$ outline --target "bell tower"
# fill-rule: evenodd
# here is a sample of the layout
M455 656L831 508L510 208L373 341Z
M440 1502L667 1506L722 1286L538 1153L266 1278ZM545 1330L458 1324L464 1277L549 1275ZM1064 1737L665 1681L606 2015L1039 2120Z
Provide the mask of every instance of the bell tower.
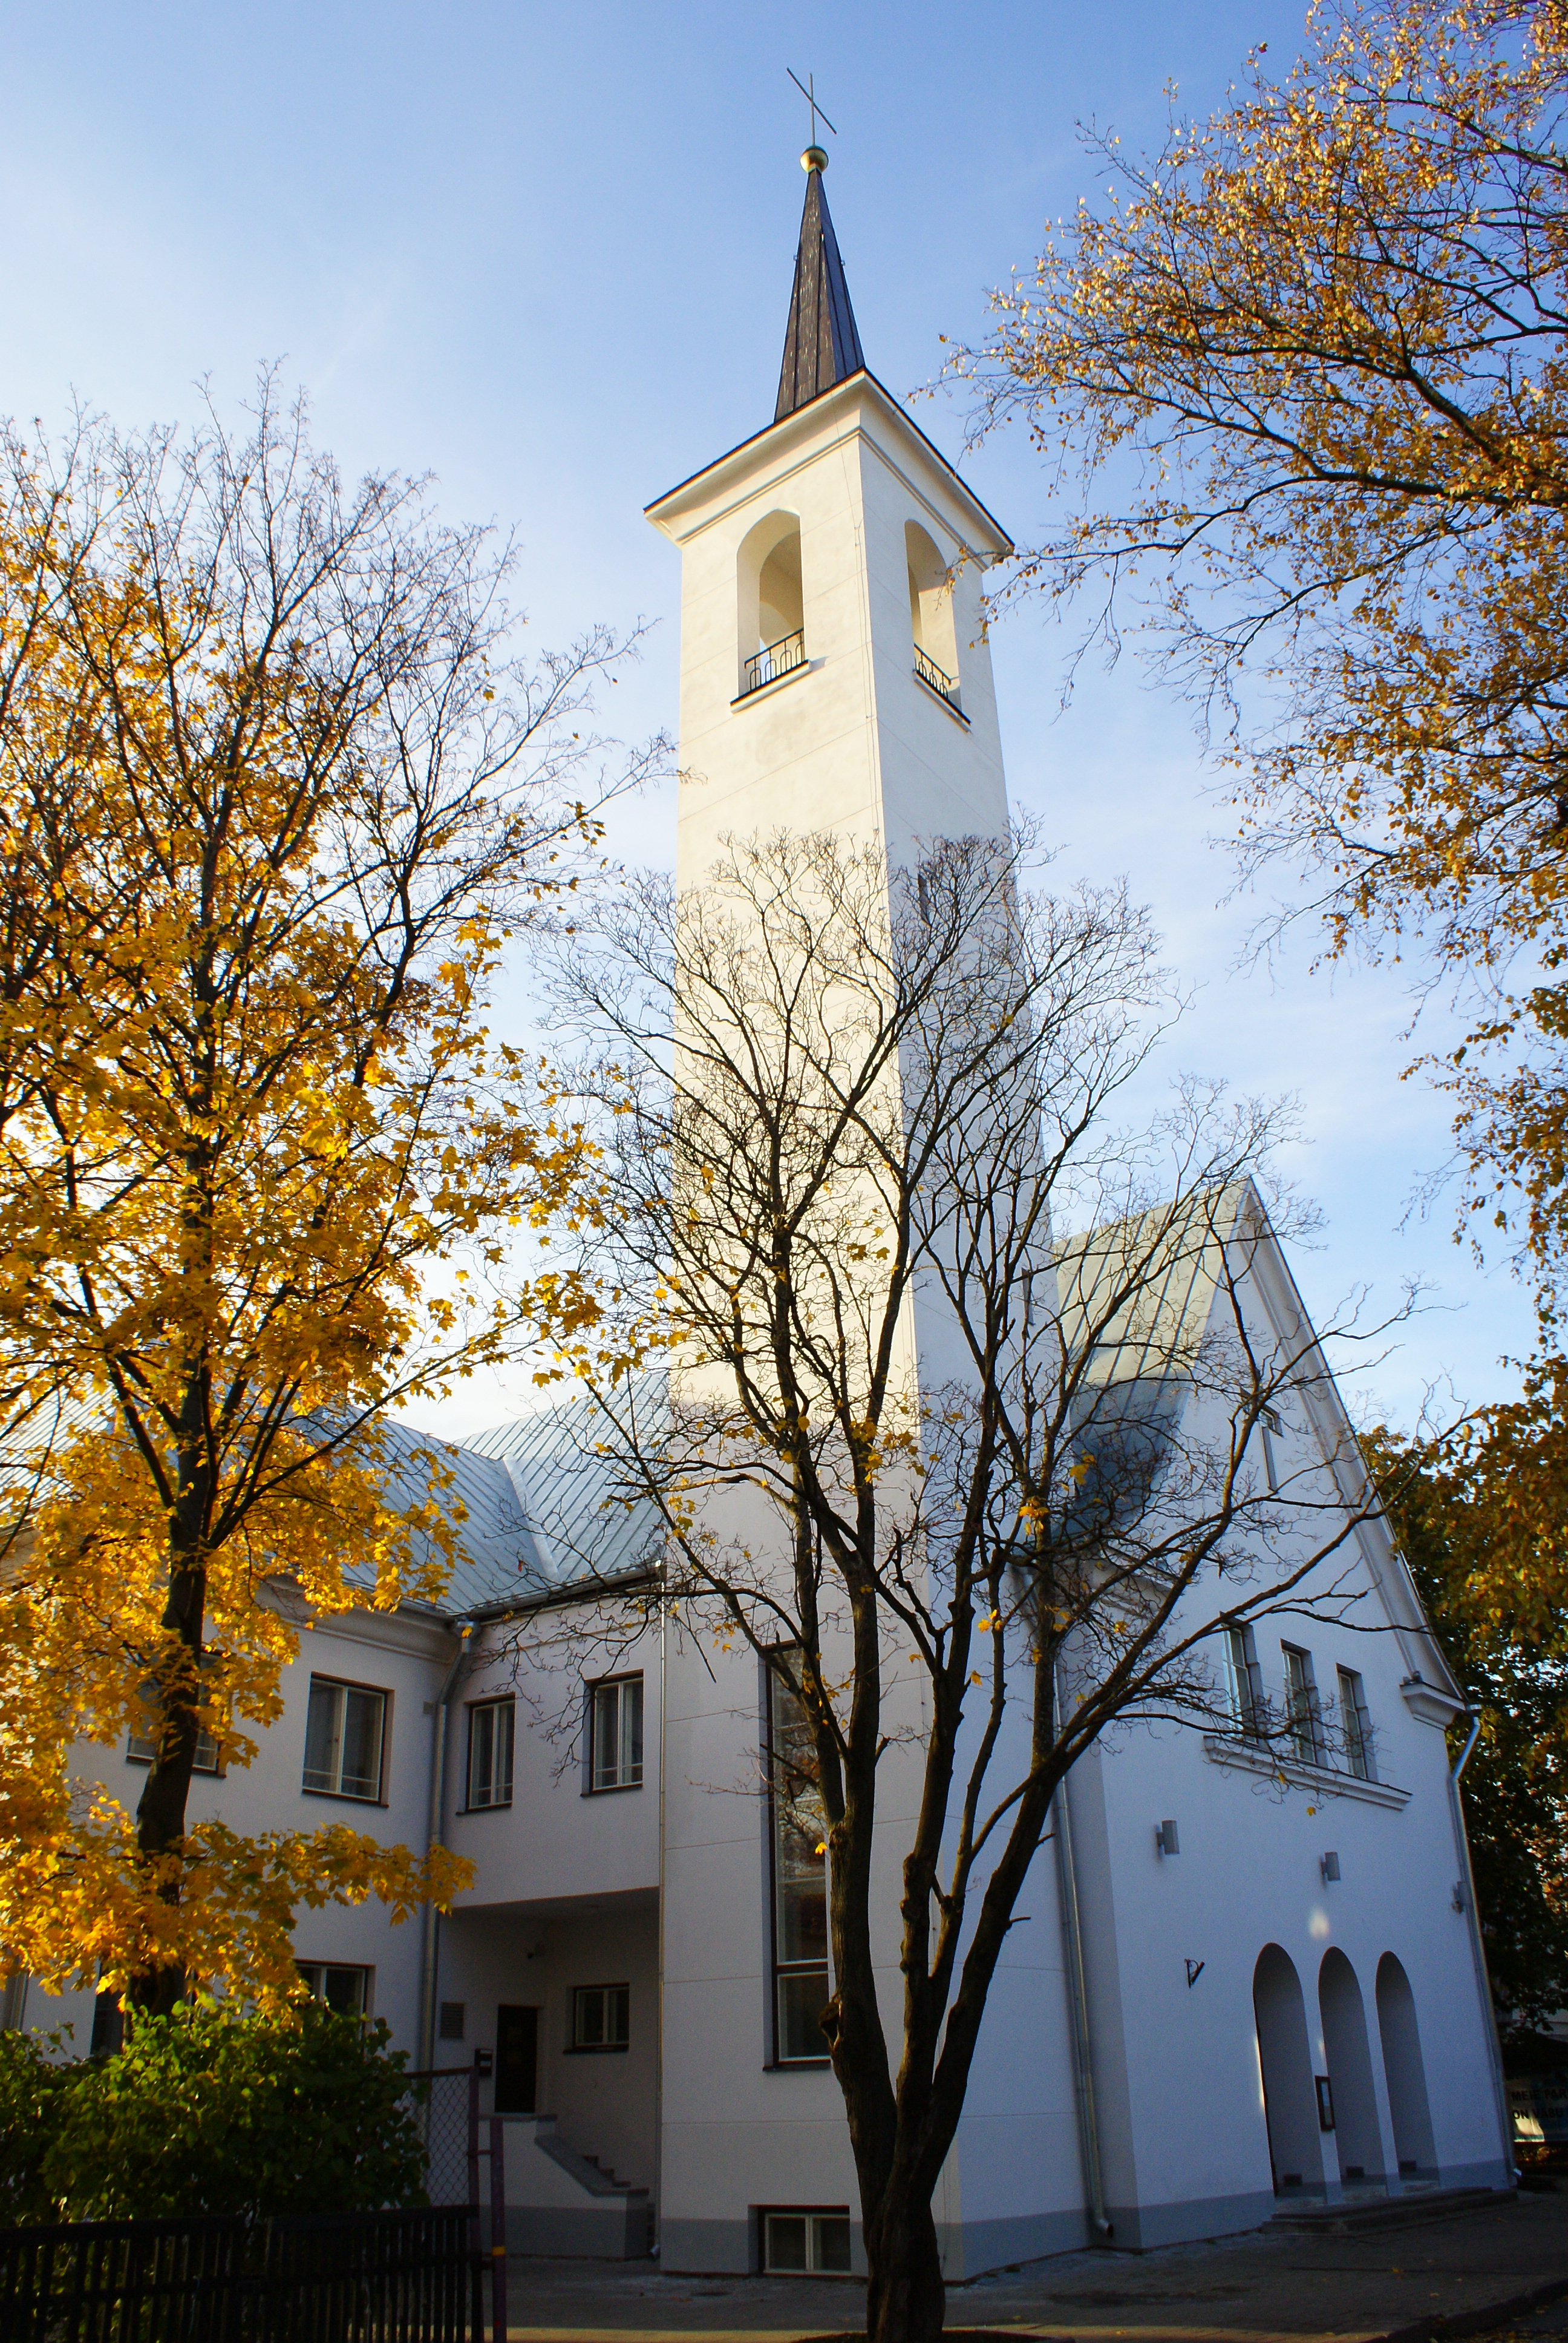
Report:
M698 889L722 854L724 840L829 832L905 870L936 840L1003 835L1009 817L980 590L983 572L1012 551L1008 536L866 365L822 182L827 156L813 145L802 157L807 186L775 411L766 427L650 505L648 517L680 550L682 565L678 888ZM859 2214L842 2098L810 2022L809 1995L827 1991L827 1907L813 1868L784 1880L774 1827L751 1796L715 1793L737 1778L736 1739L753 1750L763 1736L757 1667L748 1654L719 1655L673 1635L661 1665L661 2248L665 2268L742 2270L757 2264L761 2206L842 2206L846 2237ZM996 2022L1032 2046L1003 2061L1006 2122L1034 2148L1033 2104L1043 2095L1070 2126L1069 2086L1036 2076L1038 1971L1011 1952ZM961 2268L964 2157L954 2153L933 2199L955 2276ZM911 1310L904 1333L910 1367L930 1362L946 1322ZM764 1551L778 1531L776 1518L746 1492L735 1495ZM714 2045L742 2045L716 2098ZM989 2118L986 2088L976 2086L965 2122Z
M981 621L981 573L1013 550L1007 535L865 363L823 185L826 153L813 146L800 158L809 176L775 415L771 424L648 506L648 518L681 549L682 574L678 884L699 884L723 836L832 830L879 846L898 864L920 839L1000 833L1008 817L990 658Z

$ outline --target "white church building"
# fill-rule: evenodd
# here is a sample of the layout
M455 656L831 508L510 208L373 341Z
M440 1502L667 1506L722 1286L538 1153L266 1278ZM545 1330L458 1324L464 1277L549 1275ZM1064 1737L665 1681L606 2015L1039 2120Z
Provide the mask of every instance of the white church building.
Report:
M392 1928L377 1905L303 1917L297 1956L325 1998L384 2017L417 2067L492 2056L484 2105L507 2116L509 2242L516 2252L632 2256L655 2245L666 2271L860 2268L855 2177L838 2086L803 2009L826 1997L826 1933L780 1856L764 1768L765 1695L754 1657L699 1653L650 1606L645 1629L600 1633L582 1574L632 1591L658 1563L652 1522L604 1507L592 1429L582 1400L501 1427L453 1453L464 1552L444 1604L305 1621L282 1714L251 1767L226 1774L210 1748L191 1804L243 1831L342 1819L417 1848L437 1838L474 1861L474 1882L448 1916ZM1299 2201L1512 2184L1511 2143L1448 1728L1464 1708L1386 1527L1372 1513L1335 1560L1362 1596L1358 1626L1276 1620L1241 1652L1232 1731L1131 1726L1075 1765L1012 1931L935 2207L950 2278L1092 2243L1136 2248L1250 2228ZM980 578L1011 549L1006 533L865 365L813 149L776 418L648 508L682 566L679 880L699 878L722 836L789 825L879 838L891 858L914 839L1001 829L1007 803ZM1334 1474L1349 1515L1363 1511L1350 1430L1326 1372L1271 1434L1282 1471ZM1302 1349L1312 1339L1288 1265L1250 1193L1235 1204L1247 1242L1242 1299L1262 1341ZM7 2022L91 2029L92 1996L64 2004L15 1981ZM570 1698L538 1698L502 1646L571 1652ZM1248 1701L1261 1694L1302 1718L1290 1755L1248 1737ZM135 1745L91 1760L129 1806L141 1758ZM1303 1685L1352 1722L1331 1746Z

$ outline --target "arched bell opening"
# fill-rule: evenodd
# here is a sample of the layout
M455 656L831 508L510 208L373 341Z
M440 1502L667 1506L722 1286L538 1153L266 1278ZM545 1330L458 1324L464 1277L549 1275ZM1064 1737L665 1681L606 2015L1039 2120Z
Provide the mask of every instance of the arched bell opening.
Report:
M911 623L917 672L956 706L960 689L953 608L952 574L929 533L920 524L909 522L905 531Z
M1261 1953L1254 1971L1253 1997L1261 2084L1274 2191L1278 2196L1323 2192L1316 2093L1302 1987L1295 1966L1282 1947L1271 1943Z
M1392 1952L1385 1952L1379 1962L1376 1977L1376 2006L1387 2089L1400 2177L1407 2179L1436 2174L1437 2163L1414 1998L1402 1964Z
M1319 1973L1319 1998L1341 2178L1347 2187L1381 2184L1384 2178L1384 2158L1362 1995L1353 1966L1341 1949L1332 1947L1324 1956Z
M805 664L803 589L799 517L789 511L774 511L757 523L742 541L738 558L738 633L740 697Z

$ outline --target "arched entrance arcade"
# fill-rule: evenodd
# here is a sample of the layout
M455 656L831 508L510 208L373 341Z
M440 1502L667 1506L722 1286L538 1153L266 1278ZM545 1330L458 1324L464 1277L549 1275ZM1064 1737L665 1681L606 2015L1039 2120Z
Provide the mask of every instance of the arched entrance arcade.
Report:
M1282 1947L1271 1943L1261 1952L1253 1976L1253 2002L1274 2192L1322 2191L1323 2183L1315 2089L1302 1987L1295 1966Z
M1414 1998L1402 1964L1392 1952L1385 1952L1379 1963L1376 1978L1376 2002L1382 2056L1399 2173L1405 2179L1435 2175L1437 2164Z
M1351 2187L1381 2182L1384 2179L1384 2154L1362 1995L1353 1966L1342 1951L1332 1947L1324 1956L1319 1973L1319 2000L1335 2126L1334 2137L1342 2181Z

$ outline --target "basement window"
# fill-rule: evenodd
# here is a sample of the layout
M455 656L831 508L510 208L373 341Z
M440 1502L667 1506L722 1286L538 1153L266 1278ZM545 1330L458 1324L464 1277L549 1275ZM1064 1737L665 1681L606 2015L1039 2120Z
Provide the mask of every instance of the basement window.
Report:
M850 2270L850 2224L848 2207L768 2209L762 2215L765 2272L769 2274L849 2274Z

